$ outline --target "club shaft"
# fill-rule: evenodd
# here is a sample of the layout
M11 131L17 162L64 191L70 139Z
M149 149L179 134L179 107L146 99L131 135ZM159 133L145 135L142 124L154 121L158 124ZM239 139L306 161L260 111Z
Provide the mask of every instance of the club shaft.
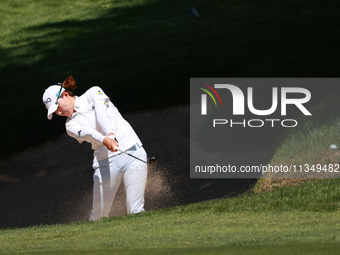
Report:
M143 162L147 164L147 162L133 155L131 155L131 154L119 149L120 148L116 148L117 150L125 154L134 158Z

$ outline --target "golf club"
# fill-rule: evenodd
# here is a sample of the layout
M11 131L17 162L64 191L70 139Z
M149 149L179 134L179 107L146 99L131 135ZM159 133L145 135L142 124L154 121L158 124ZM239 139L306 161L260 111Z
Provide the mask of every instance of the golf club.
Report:
M150 163L150 164L154 164L156 163L156 159L155 157L151 157L147 160L149 161L145 161L135 156L120 149L116 147L117 150L125 154L134 158L143 162L147 164Z

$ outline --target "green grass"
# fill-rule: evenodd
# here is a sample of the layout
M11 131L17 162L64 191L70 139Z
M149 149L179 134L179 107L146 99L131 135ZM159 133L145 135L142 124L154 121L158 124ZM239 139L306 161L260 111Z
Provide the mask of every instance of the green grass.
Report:
M274 192L246 195L235 198L218 200L163 210L149 212L139 215L122 216L105 219L95 222L87 222L64 225L39 226L21 229L0 230L1 254L113 254L261 254L338 254L340 247L340 222L339 218L340 206L340 186L339 180L322 180L290 188L283 188Z
M63 119L57 118L51 122L46 121L46 112L41 101L41 95L46 87L72 74L78 82L80 94L92 85L100 85L107 93L123 113L130 111L164 107L171 105L189 103L189 77L336 77L339 73L339 59L336 53L338 48L339 36L339 3L335 1L324 2L303 0L285 1L263 0L255 2L250 0L234 1L213 0L208 2L203 0L194 1L128 0L123 1L91 0L60 1L54 0L5 0L0 2L0 72L2 91L0 96L1 120L1 158L6 157L15 151L20 151L30 146L35 146L64 132ZM191 7L195 7L201 18L187 17L160 23L157 21L188 14Z

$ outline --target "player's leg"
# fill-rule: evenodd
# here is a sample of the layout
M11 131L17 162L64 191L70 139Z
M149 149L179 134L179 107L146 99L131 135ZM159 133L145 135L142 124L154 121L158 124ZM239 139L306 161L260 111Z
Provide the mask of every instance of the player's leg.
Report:
M90 215L90 221L94 221L97 220L102 217L103 205L104 205L103 198L103 193L102 180L99 168L95 170L93 177L93 196L92 211Z
M116 159L117 158L113 157L108 160L101 161L94 164L95 171L93 179L94 179L93 194L93 202L92 211L90 216L90 220L94 221L102 217L108 217L112 206L113 201L119 187L122 176L122 171L118 167L116 163Z
M128 164L124 173L124 184L126 191L126 196L127 212L128 214L139 213L144 211L144 194L146 185L147 177L147 164L128 156L129 164ZM143 147L140 147L135 150L128 153L131 154L146 161L147 159L147 155Z

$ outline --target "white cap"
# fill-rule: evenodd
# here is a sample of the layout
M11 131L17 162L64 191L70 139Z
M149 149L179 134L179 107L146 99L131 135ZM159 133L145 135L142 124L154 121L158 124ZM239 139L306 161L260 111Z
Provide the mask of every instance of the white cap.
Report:
M58 103L56 104L57 99L65 89L63 88L61 89L62 86L60 85L52 85L46 89L43 95L43 102L45 105L48 111L47 116L48 119L51 120L53 116L53 113L57 110L58 106Z

